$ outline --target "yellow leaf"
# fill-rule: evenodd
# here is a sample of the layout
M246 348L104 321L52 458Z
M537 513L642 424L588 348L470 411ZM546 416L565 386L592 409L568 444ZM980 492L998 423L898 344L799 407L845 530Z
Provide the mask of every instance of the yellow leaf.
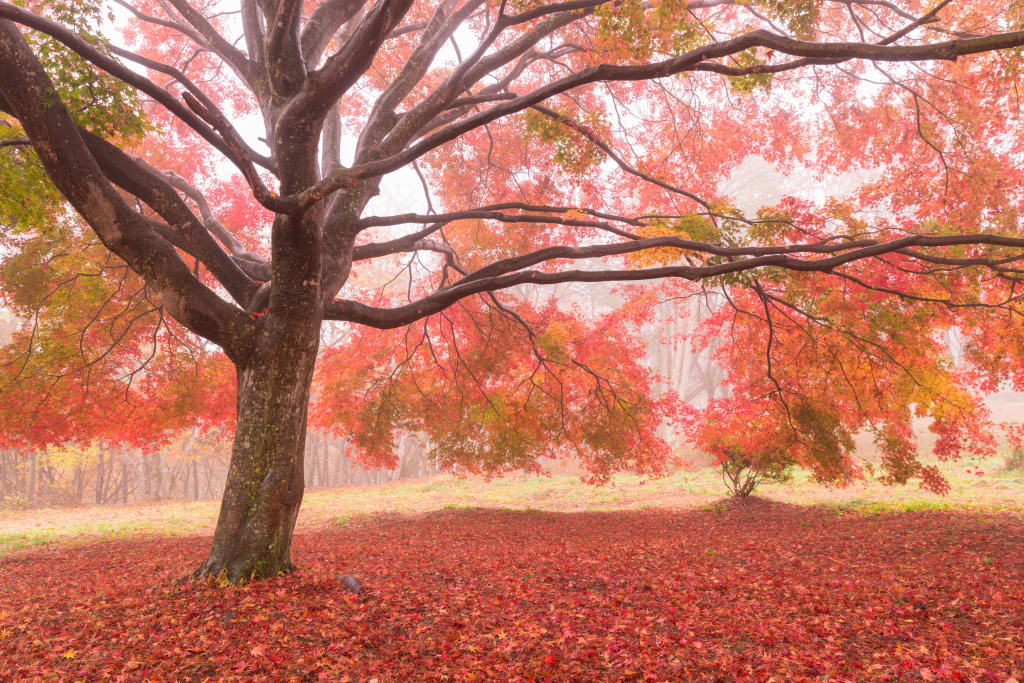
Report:
M62 656L66 659L73 659L76 657L76 653L72 650L67 650Z

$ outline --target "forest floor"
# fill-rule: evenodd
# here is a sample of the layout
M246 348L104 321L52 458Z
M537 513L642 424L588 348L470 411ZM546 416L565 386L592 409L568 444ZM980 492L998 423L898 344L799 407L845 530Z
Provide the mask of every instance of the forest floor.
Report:
M972 681L1006 683L1024 680L1024 516L1018 511L939 510L885 511L797 505L760 499L688 510L657 509L604 512L455 509L413 514L377 514L299 531L294 549L298 573L237 588L176 582L203 559L208 536L158 536L48 545L12 553L0 560L0 676L9 681L310 681L398 683L408 681ZM358 596L344 589L341 574L354 574L364 585Z
M308 493L292 550L299 572L239 588L177 582L204 559L217 509L212 501L56 511L0 512L0 681L325 681L375 683L414 681L965 681L1021 683L1024 673L1024 475L998 471L998 460L945 464L954 491L946 497L865 482L849 489L825 490L800 475L790 485L765 487L757 500L729 503L713 471L683 472L653 482L619 476L611 487L589 488L570 475L520 476L487 482L441 477ZM365 588L357 595L344 589L341 574L355 575Z

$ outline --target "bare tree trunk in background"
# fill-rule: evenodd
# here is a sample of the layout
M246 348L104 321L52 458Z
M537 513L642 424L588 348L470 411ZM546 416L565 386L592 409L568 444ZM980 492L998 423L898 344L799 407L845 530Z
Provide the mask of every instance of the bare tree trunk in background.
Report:
M80 465L76 465L75 468L72 487L75 489L76 493L75 501L80 504L84 494L84 479L85 477L83 469Z
M143 452L140 452L139 463L141 488L142 492L142 500L149 501L154 498L152 487L152 481L151 464L149 455Z
M103 502L104 452L103 446L100 442L97 446L98 451L96 477L95 481L94 500L95 504L101 504Z
M318 475L321 486L330 487L330 464L329 451L327 447L328 435L322 434L319 439L318 445L323 447L319 448L320 453L319 458L320 466L319 475Z
M151 493L152 495L151 500L160 501L163 497L163 484L162 459L160 451L155 451L149 455L150 461L150 476L152 480Z
M198 448L199 439L194 430L170 451L145 453L138 449L121 449L104 442L97 443L93 461L88 465L79 465L67 470L44 464L39 453L26 452L23 456L10 449L0 450L0 494L17 497L34 505L41 503L44 489L48 492L46 500L59 501L50 494L66 491L69 499L81 504L87 496L91 504L128 504L139 501L184 500L200 500L220 496L224 473L223 453ZM322 432L308 432L304 459L304 486L324 487L351 485L367 486L429 475L436 471L427 458L422 435L417 433L403 434L396 443L396 464L394 468L362 467L348 458L348 440ZM700 360L694 359L694 378L700 377ZM173 464L168 465L165 456L168 452Z
M129 490L129 472L126 454L122 451L120 461L123 485L122 492L122 504L126 504L128 503L130 491Z
M415 434L408 434L403 436L401 443L400 454L400 463L397 473L397 478L405 478L418 476L423 457L423 445L419 436Z
M120 474L120 470L115 468L114 453L110 452L107 464L107 473L103 496L103 503L108 503L115 502L120 495L123 488L127 483Z
M339 460L341 467L342 481L337 483L347 485L351 482L351 464L347 456L348 451L347 446L347 442L343 442L340 446L336 442Z
M177 482L180 472L180 463L177 465L167 467L167 475L164 479L163 499L172 500L175 498L177 487Z
M316 456L311 443L316 437L315 433L307 433L304 447L303 460L304 464L303 477L303 485L305 489L314 486L315 476L314 468Z
M11 468L9 464L10 456L10 451L4 449L0 449L0 494L6 495L8 491L14 490L11 484Z
M326 433L324 436L322 455L324 456L324 478L328 486L338 486L338 474L341 470L341 463L336 461L334 468L334 473L332 476L331 467L331 439Z
M27 484L26 497L29 504L34 504L36 491L37 467L37 456L35 452L30 453L29 471Z
M213 488L214 466L214 462L212 458L205 461L204 473L205 475L206 497L214 497L217 495Z

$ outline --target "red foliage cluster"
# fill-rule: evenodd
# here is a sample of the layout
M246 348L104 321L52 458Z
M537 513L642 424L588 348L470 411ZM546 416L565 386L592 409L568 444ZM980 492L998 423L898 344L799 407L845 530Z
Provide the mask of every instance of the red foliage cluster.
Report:
M587 321L559 309L554 300L535 307L527 301L516 302L516 321L478 301L469 301L418 326L390 331L363 328L354 332L344 344L326 351L320 367L319 395L312 401L310 424L351 437L357 456L372 466L396 466L395 441L404 432L422 432L431 438L430 455L441 467L490 476L508 471L541 471L543 459L567 458L579 462L592 480L603 481L619 469L656 475L675 462L669 445L657 435L660 427L678 413L674 394L652 397L655 376L643 365L644 346L636 331L650 313L649 301L633 302Z
M906 513L864 517L757 501L704 511L569 514L487 511L446 512L414 518L376 519L298 535L295 550L303 570L293 577L227 589L174 582L199 562L207 542L189 538L125 541L31 551L0 561L0 669L7 680L230 681L730 681L734 680L927 681L981 681L999 683L1024 679L1024 529L1019 515L940 512ZM365 582L359 596L346 591L338 577L347 571Z

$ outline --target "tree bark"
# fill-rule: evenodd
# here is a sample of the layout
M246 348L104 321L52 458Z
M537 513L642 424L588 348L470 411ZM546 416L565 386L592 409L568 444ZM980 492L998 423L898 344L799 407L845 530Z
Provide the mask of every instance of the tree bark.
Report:
M352 483L351 463L347 455L348 451L348 446L347 442L338 443L338 455L340 459L340 469L342 478L339 482L339 485L348 485Z
M307 412L312 376L318 348L319 311L316 307L313 316L305 315L305 320L266 320L252 352L246 359L236 360L237 388L237 424L227 479L216 530L209 556L192 578L223 577L234 584L291 572L294 568L291 558L291 540L304 489L304 456Z

